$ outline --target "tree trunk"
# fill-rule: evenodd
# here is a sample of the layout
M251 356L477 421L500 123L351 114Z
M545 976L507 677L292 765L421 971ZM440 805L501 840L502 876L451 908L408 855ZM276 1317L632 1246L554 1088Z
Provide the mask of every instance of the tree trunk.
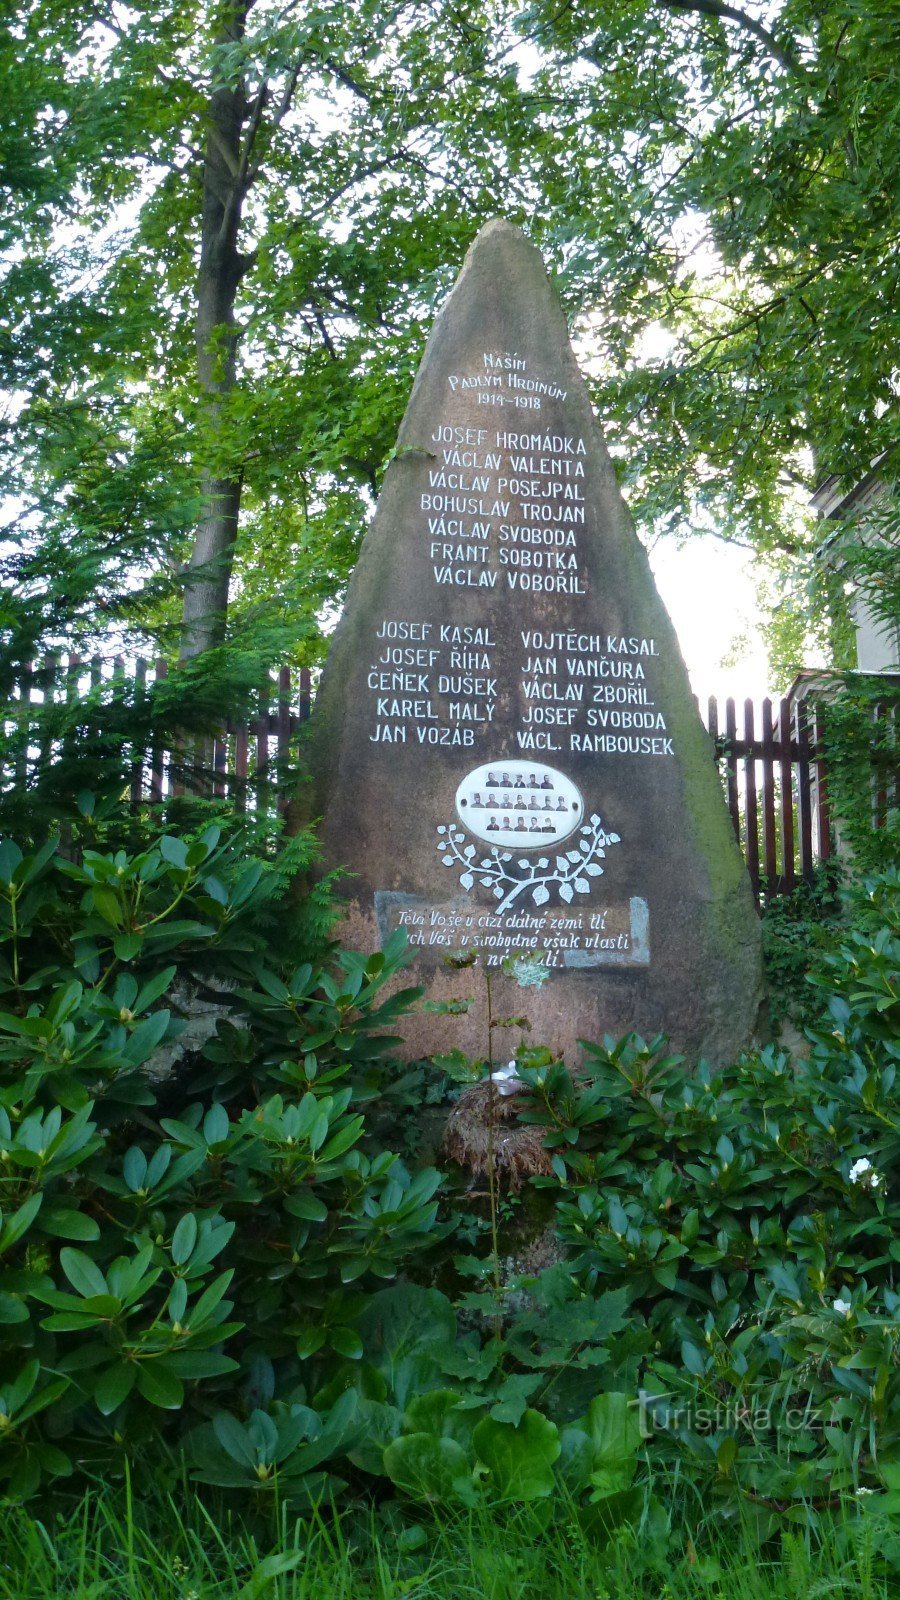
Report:
M220 643L224 637L229 588L241 499L241 475L229 458L229 444L222 431L227 427L226 406L236 384L236 355L239 332L234 313L236 291L249 260L238 251L237 241L246 186L246 157L242 150L244 125L249 111L243 80L214 89L211 97L203 177L202 232L196 320L196 346L205 458L200 475L202 507L184 586L181 657L185 661ZM224 8L215 45L225 48L243 37L252 0L231 0Z

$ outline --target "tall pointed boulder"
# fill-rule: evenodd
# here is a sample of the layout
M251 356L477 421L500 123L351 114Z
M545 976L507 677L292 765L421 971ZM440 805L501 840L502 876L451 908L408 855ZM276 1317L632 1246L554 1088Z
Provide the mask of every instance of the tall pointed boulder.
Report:
M564 316L538 252L514 226L495 220L481 231L432 331L326 665L311 728L311 759L328 866L345 866L343 940L373 950L402 926L416 954L411 974L435 999L460 995L467 982L441 962L448 951L477 944L496 965L509 953L547 950L554 976L527 998L532 1037L578 1059L577 1039L663 1031L692 1056L732 1058L753 1036L762 998L760 922L675 635L622 497L568 337ZM483 1053L485 1020L479 1003L451 1025L432 1013L408 1021L403 1029L410 1057L446 1049L450 1043Z

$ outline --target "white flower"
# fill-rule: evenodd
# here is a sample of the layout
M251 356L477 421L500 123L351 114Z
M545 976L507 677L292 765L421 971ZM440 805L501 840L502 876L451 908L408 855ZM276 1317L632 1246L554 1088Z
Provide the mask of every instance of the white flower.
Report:
M871 1161L866 1158L859 1158L850 1169L849 1181L853 1183L863 1182L867 1187L876 1188L881 1184L881 1177L874 1171Z
M505 1067L501 1067L491 1074L490 1080L501 1096L506 1097L526 1087L518 1075L515 1060L511 1060Z
M857 1497L865 1496L874 1494L876 1491L870 1487L860 1486L854 1491Z
M851 1311L851 1302L838 1298L833 1303L833 1309L841 1314L846 1316Z

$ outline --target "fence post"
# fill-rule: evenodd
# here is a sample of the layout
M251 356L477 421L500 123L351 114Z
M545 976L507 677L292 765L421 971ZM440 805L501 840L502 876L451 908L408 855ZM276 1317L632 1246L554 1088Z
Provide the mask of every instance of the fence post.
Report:
M246 725L242 725L237 728L235 735L235 775L234 798L236 810L242 814L246 811L247 801L248 753L248 730Z
M279 669L277 712L278 784L276 802L279 815L283 815L288 803L288 795L286 787L286 774L290 753L291 717L290 701L291 687L291 674L289 666L284 665Z
M213 741L212 761L213 767L213 794L215 799L225 799L227 784L228 753L227 742L227 731L223 730L221 734L216 736Z
M271 693L271 683L267 674L260 688L260 706L259 715L256 721L256 772L257 812L261 815L268 812L270 802L268 774L269 760L269 713Z
M794 850L794 796L793 791L792 728L790 704L786 698L781 698L779 713L779 736L781 795L780 814L781 836L782 872L780 884L782 892L792 893L796 885Z
M38 679L42 692L44 709L54 705L56 698L56 684L60 663L60 654L54 650L48 654L45 665L39 670ZM42 765L48 762L51 756L53 740L51 731L47 726L45 717L45 731L40 744L40 761Z
M800 853L800 871L804 881L811 882L814 874L814 863L812 843L812 817L810 776L811 756L806 703L798 702L795 709L796 727L799 845Z
M165 776L165 751L154 737L151 762L150 797L151 804L158 804L162 802L164 794ZM155 684L157 685L164 681L167 675L167 666L165 660L158 658L155 665Z
M81 667L81 657L76 653L71 653L67 659L65 671L65 684L64 695L66 707L70 711L77 701L79 696L79 685L78 680ZM64 741L64 748L69 754L77 740L77 734L74 728L68 727Z
M727 802L736 839L741 844L740 814L739 807L736 761L737 734L736 729L736 711L734 699L729 697L726 701L726 738L727 742L726 763L726 786Z
M307 721L311 713L311 679L309 667L302 667L300 673L299 718L301 722Z
M770 897L776 893L778 880L776 852L774 746L772 702L767 696L762 703L762 734L761 757L762 765L763 839L766 883L765 888L766 897Z
M754 705L752 699L747 698L744 703L744 775L746 843L746 860L754 891L758 894L760 890L758 816L756 773L756 748L754 721Z
M32 663L25 666L19 688L19 701L24 710L22 720L22 736L16 758L15 771L15 786L21 789L27 785L28 773L28 758L30 735L30 709L33 686L34 669Z
M823 716L821 708L814 703L812 709L812 732L815 784L816 849L820 863L828 860L832 853L831 831L823 740Z
M134 746L131 768L130 791L130 807L133 813L139 809L143 795L144 751L142 746ZM145 698L147 663L139 657L135 665L134 694L135 707L142 715Z

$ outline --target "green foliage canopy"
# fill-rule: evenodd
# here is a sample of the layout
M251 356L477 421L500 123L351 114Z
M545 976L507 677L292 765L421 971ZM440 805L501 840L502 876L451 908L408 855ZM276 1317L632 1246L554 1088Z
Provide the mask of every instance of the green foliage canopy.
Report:
M808 538L797 508L818 467L856 475L890 439L897 326L898 54L891 10L841 0L786 0L773 22L716 0L618 0L603 8L482 0L459 9L412 0L385 12L369 0L302 7L255 0L240 39L222 40L224 5L167 0L139 9L26 0L4 43L9 94L1 163L8 265L0 287L0 380L11 396L2 443L9 509L4 630L20 661L49 639L98 633L106 620L164 637L178 617L179 578L198 521L201 467L231 475L240 486L241 520L231 604L234 628L266 606L297 624L340 596L387 457L429 321L478 225L497 212L527 227L558 274L631 503L646 530L703 528L794 553ZM245 96L238 379L212 424L201 403L193 344L210 95L241 82ZM314 655L314 627L300 649Z

